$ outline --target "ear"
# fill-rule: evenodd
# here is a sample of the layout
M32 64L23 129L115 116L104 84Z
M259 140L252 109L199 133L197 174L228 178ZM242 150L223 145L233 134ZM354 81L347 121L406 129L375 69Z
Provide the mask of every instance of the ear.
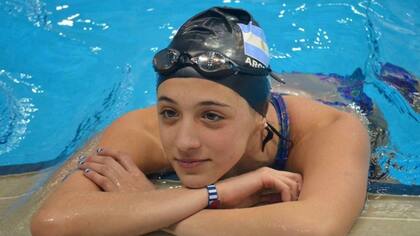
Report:
M264 117L262 117L260 116L257 122L257 127L256 127L258 131L258 133L262 136L260 137L264 137L266 134L266 128L268 127L267 123L267 119Z
M267 121L266 117L262 117L259 122L259 126L260 124L261 129L265 129L268 125L267 126Z
M266 118L261 116L262 115L258 115L256 119L257 127L257 129L261 131L265 129L266 126L267 128L267 120Z
M267 123L267 119L259 114L255 112L256 113L254 117L254 121L252 125L253 126L252 135L257 135L259 139L260 138L264 137L266 134L265 127L266 129Z

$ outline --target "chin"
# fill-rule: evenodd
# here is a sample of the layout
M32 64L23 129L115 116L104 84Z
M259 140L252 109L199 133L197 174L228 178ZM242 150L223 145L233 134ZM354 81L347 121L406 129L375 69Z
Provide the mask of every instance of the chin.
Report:
M210 184L211 184L210 180L202 176L198 175L178 175L183 185L188 188L203 188Z
M177 165L173 165L173 168L181 182L183 186L187 187L188 188L195 188L193 189L203 188L210 184L216 182L218 178L210 171L206 170L206 168L198 170L197 169L193 170L185 170L181 168L180 169Z
M189 174L181 172L176 171L179 178L183 186L194 189L203 188L204 188L208 185L217 182L219 178L216 176L212 175L209 173L199 173Z

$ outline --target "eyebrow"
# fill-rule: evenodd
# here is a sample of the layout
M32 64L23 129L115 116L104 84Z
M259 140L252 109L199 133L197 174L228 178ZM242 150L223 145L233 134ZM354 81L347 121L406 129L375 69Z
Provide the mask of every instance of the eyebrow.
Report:
M198 106L215 106L228 107L232 107L226 104L210 100L206 100L208 101L203 101L199 103L198 102ZM158 102L168 102L173 104L177 104L178 103L174 100L166 96L161 96L158 98Z
M170 103L177 104L174 100L166 96L161 96L158 98L158 102L162 102L165 101Z
M208 100L210 101L203 101L198 104L198 105L203 106L217 106L226 107L230 107L229 105L222 103L214 101Z

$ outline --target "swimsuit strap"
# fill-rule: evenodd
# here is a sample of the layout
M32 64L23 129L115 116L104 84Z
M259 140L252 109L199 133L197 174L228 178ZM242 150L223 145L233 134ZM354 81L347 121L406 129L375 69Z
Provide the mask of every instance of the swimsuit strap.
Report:
M278 147L275 160L273 167L280 170L284 169L288 156L289 150L289 146L291 142L288 138L290 130L289 123L289 119L285 103L282 96L276 93L272 93L271 96L272 97L271 101L276 111L279 122L281 126L281 129L279 133L279 139Z

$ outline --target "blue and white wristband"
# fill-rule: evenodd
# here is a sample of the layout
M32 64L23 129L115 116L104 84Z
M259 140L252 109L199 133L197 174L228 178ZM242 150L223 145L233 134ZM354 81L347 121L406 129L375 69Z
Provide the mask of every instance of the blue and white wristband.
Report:
M220 208L220 202L219 200L217 191L216 186L215 184L211 184L207 186L208 196L208 207L206 208L212 209L216 209Z

